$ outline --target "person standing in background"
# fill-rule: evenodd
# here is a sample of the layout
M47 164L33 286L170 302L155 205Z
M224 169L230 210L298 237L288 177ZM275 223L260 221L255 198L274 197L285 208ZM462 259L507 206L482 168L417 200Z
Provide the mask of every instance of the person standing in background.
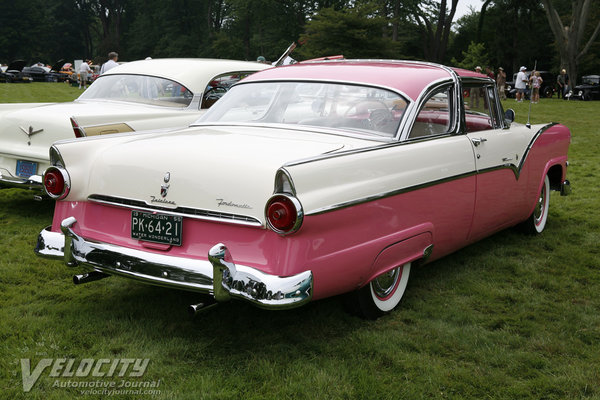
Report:
M503 68L499 66L498 70L497 77L496 81L499 94L501 100L506 100L505 86L506 84L506 73L505 73Z
M532 103L538 103L539 101L539 92L542 82L543 84L543 79L541 78L540 73L539 71L533 71L530 78L531 88L532 88L531 99L530 99Z
M88 81L88 75L92 73L92 72L89 66L89 60L84 60L86 61L82 62L79 68L79 89L86 89L87 79Z
M103 64L101 68L100 75L117 66L118 66L117 59L118 61L118 54L115 52L110 52L108 55L109 60Z
M560 73L557 77L557 83L559 87L559 89L557 93L558 97L559 98L560 98L562 93L563 98L567 93L569 89L569 78L567 74L565 69L562 69Z
M518 102L522 102L525 96L526 85L527 85L528 80L527 76L525 72L528 69L524 66L522 66L521 68L520 66L520 71L517 75L517 77L515 83L515 87L517 90L516 97L516 101Z

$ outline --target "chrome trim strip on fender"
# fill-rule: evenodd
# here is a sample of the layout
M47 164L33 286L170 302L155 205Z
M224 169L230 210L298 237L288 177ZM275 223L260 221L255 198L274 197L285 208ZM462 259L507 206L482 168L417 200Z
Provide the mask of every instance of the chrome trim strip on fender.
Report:
M208 260L203 260L159 254L85 239L74 232L71 227L77 222L73 216L62 221L61 228L63 233L52 232L49 226L40 232L35 252L38 256L63 260L69 267L82 266L105 274L122 276L149 284L192 291L214 295L219 302L235 298L248 301L257 306L269 309L287 309L303 305L312 300L313 276L311 271L304 271L294 276L282 277L268 274L248 266L234 264L230 253L224 244L216 244L208 253ZM213 288L213 276L218 284Z
M514 174L517 181L520 177L520 173L530 151L538 137L545 131L557 123L550 123L541 128L533 137L520 160L519 166L506 163L482 170L468 172L454 176L448 177L425 183L377 194L363 198L357 199L312 210L305 212L306 216L318 215L323 213L336 210L371 201L393 196L400 194L425 188L439 184L448 182L460 179L479 174L482 174L503 169L510 169ZM411 144L403 142L398 145ZM364 149L364 151L374 149ZM304 162L309 162L313 160L308 160Z
M147 205L144 201L103 195L92 194L88 197L88 201L95 203L130 209L143 210L143 211L158 212L164 214L189 218L229 223L257 227L264 227L263 223L254 217L243 215L197 209L189 207L177 207L173 209L164 207Z
M320 208L306 212L306 216L318 215L323 213L356 205L393 196L421 189L452 181L469 177L477 174L476 170L462 174L437 180L421 184L403 188L387 192L377 194L363 198L353 200Z

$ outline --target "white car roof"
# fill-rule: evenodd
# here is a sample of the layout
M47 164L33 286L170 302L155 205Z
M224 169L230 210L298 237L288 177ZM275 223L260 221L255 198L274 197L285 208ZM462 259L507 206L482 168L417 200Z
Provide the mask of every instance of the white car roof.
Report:
M209 82L215 77L222 74L233 72L259 71L271 67L270 65L263 64L256 62L218 59L184 58L180 59L171 58L167 59L152 59L129 62L120 65L106 72L105 75L122 74L126 74L147 75L161 77L175 81L181 84L194 93L203 93Z

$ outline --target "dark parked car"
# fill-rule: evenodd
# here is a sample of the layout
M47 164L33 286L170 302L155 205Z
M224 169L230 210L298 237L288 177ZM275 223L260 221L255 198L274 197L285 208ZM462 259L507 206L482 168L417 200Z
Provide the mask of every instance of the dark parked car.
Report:
M64 63L63 58L57 62L51 67L47 67L42 63L38 63L28 67L23 68L23 72L29 75L34 81L41 82L53 82L64 81L66 77L62 74L58 72Z
M0 74L0 80L8 83L15 82L29 82L33 81L29 74L23 72L26 62L23 60L15 60L9 64L5 72Z
M600 99L600 75L587 75L582 78L582 83L574 87L570 96L571 99L590 100Z
M551 98L556 91L556 75L548 71L539 71L543 82L540 89L540 97ZM515 98L516 94L516 90L515 85L517 73L514 73L512 81L506 82L505 90L506 92L506 96L510 98ZM530 92L530 87L528 86L525 91L525 98L529 100ZM526 71L528 79L532 71Z

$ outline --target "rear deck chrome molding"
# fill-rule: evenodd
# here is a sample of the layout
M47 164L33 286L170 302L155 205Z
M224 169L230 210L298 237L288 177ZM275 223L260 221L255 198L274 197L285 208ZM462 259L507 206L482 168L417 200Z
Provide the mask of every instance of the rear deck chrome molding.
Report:
M196 209L188 207L181 207L171 208L149 205L144 201L104 195L93 194L88 197L88 201L95 203L131 209L153 212L159 212L163 214L197 219L206 220L258 227L263 227L264 225L261 221L256 218L250 216L206 210Z

